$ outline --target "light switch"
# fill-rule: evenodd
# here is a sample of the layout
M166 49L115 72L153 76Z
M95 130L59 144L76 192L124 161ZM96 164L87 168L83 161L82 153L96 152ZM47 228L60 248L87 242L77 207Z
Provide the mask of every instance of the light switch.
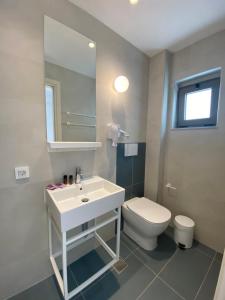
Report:
M28 166L25 166L21 167L16 167L15 170L15 174L16 180L25 179L30 177L29 172L29 168Z

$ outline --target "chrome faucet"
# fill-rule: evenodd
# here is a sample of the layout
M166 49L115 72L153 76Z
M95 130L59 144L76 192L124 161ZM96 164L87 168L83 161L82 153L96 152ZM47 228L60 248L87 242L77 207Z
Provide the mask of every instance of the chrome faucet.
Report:
M75 178L75 184L80 184L81 182L81 168L80 167L76 167Z

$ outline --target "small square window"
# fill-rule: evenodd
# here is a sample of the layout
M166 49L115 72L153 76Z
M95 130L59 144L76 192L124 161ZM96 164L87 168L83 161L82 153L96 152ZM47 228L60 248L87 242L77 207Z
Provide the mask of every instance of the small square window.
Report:
M189 120L200 119L210 118L211 104L212 90L211 88L203 90L197 91L185 94L185 117L184 115L185 120Z
M187 85L183 84L180 87L178 84L177 109L177 115L176 126L177 128L186 127L194 127L215 126L217 122L218 99L219 95L220 77L205 80L201 77L200 79L191 84L187 81Z

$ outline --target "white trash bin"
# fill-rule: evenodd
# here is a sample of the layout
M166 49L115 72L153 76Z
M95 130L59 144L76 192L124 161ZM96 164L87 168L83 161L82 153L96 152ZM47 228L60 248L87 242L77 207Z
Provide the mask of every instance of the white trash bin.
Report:
M195 224L193 220L185 216L179 215L175 217L174 222L175 227L174 232L174 239L176 243L179 247L184 249L187 248L191 248L193 243L194 230Z

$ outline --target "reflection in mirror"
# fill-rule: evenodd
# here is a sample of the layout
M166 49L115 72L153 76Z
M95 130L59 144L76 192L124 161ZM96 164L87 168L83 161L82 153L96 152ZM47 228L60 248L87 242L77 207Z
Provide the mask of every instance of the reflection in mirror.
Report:
M45 90L47 141L68 141L72 142L76 141L91 142L96 142L96 43L70 28L46 16L45 15L44 34L45 70Z

